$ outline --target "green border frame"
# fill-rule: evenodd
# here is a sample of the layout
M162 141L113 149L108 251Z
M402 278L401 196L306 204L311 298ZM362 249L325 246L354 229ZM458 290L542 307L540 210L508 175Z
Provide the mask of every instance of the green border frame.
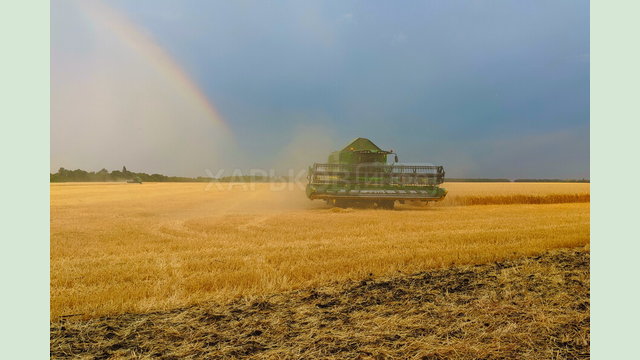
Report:
M0 359L44 359L49 357L49 200L50 93L49 81L50 77L50 1L0 1L0 41L2 52L0 56L0 141L3 171L0 177L0 268L1 283L0 310Z
M591 1L590 15L591 37L591 120L590 124L591 200L591 353L592 359L628 359L640 357L636 342L640 331L640 285L638 266L640 262L638 194L633 187L634 181L640 178L637 156L640 131L640 70L640 49L638 45L640 2L631 0L619 1L599 1Z

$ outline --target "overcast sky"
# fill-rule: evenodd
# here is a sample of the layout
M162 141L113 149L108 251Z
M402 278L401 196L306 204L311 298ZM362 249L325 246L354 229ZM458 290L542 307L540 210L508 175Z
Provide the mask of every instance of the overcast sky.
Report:
M116 169L126 165L129 170L171 175L204 176L221 168L272 168L300 167L320 160L355 137L367 137L383 148L397 150L401 161L438 163L453 177L560 178L589 178L589 1L185 1L154 0L106 1L104 6L85 6L73 1L53 0L51 21L52 75L51 168ZM213 119L196 97L197 88L218 113ZM126 30L114 23L113 13L133 25ZM188 80L176 81L174 65ZM173 65L167 65L159 54L172 58Z

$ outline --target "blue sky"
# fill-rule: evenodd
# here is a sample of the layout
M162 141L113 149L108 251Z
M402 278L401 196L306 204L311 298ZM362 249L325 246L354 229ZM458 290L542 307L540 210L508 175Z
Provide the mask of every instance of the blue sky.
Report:
M134 134L117 147L123 152L95 150L95 141L81 141L94 135L91 127L74 126L74 121L84 122L91 110L73 120L71 105L60 103L52 117L52 169L79 167L94 170L122 163L134 170L193 176L204 175L203 168L240 167L278 167L290 163L294 166L321 160L325 152L341 146L353 137L368 137L382 147L396 149L404 162L433 162L444 165L449 175L454 177L561 178L589 178L589 1L188 1L140 0L106 2L122 13L171 54L176 61L209 98L234 133L238 148L209 161L206 148L192 147L193 154L188 152L175 164L157 148L162 144L137 142ZM101 36L91 36L66 0L52 1L52 91L66 91L66 63L84 61L84 55L104 45ZM193 142L193 135L177 133L173 148ZM124 120L113 133L130 133ZM83 90L72 96L82 103ZM69 146L69 132L78 140ZM132 143L143 144L141 148L127 148Z

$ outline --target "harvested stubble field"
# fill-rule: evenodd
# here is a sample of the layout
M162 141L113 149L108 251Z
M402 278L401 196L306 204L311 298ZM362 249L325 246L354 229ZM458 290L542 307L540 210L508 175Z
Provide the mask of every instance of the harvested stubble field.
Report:
M141 314L126 314L94 319L83 322L62 320L52 325L52 357L63 358L82 355L86 358L183 359L187 358L318 359L544 359L589 358L589 254L585 249L573 250L553 250L540 256L489 264L433 270L416 274L352 281L273 295L245 298L226 304L207 303L174 310Z
M223 304L300 289L312 289L338 282L359 281L366 278L415 273L435 268L489 263L540 254L550 249L589 246L589 184L499 183L458 183L444 184L450 193L445 201L425 207L401 205L394 211L371 209L329 209L321 202L311 202L305 198L302 190L291 184L222 184L218 187L200 183L95 184L51 184L51 288L52 352L62 356L70 342L92 341L82 335L66 338L74 328L96 324L97 318L126 319L117 314L140 314L177 309L199 304ZM133 345L127 351L150 354ZM557 316L543 311L537 317ZM198 348L197 343L185 344L185 348ZM413 347L427 340L415 338ZM372 332L376 329L375 322L370 322ZM559 275L548 278L560 282Z

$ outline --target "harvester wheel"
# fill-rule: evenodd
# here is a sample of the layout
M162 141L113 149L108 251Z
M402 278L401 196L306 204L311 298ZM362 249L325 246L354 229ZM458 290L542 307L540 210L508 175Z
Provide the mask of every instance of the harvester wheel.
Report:
M388 210L394 209L394 200L382 200L378 202L378 207L379 207L383 209L390 209Z
M344 199L335 199L334 202L334 206L341 208L346 208L350 205L349 204L348 200Z

